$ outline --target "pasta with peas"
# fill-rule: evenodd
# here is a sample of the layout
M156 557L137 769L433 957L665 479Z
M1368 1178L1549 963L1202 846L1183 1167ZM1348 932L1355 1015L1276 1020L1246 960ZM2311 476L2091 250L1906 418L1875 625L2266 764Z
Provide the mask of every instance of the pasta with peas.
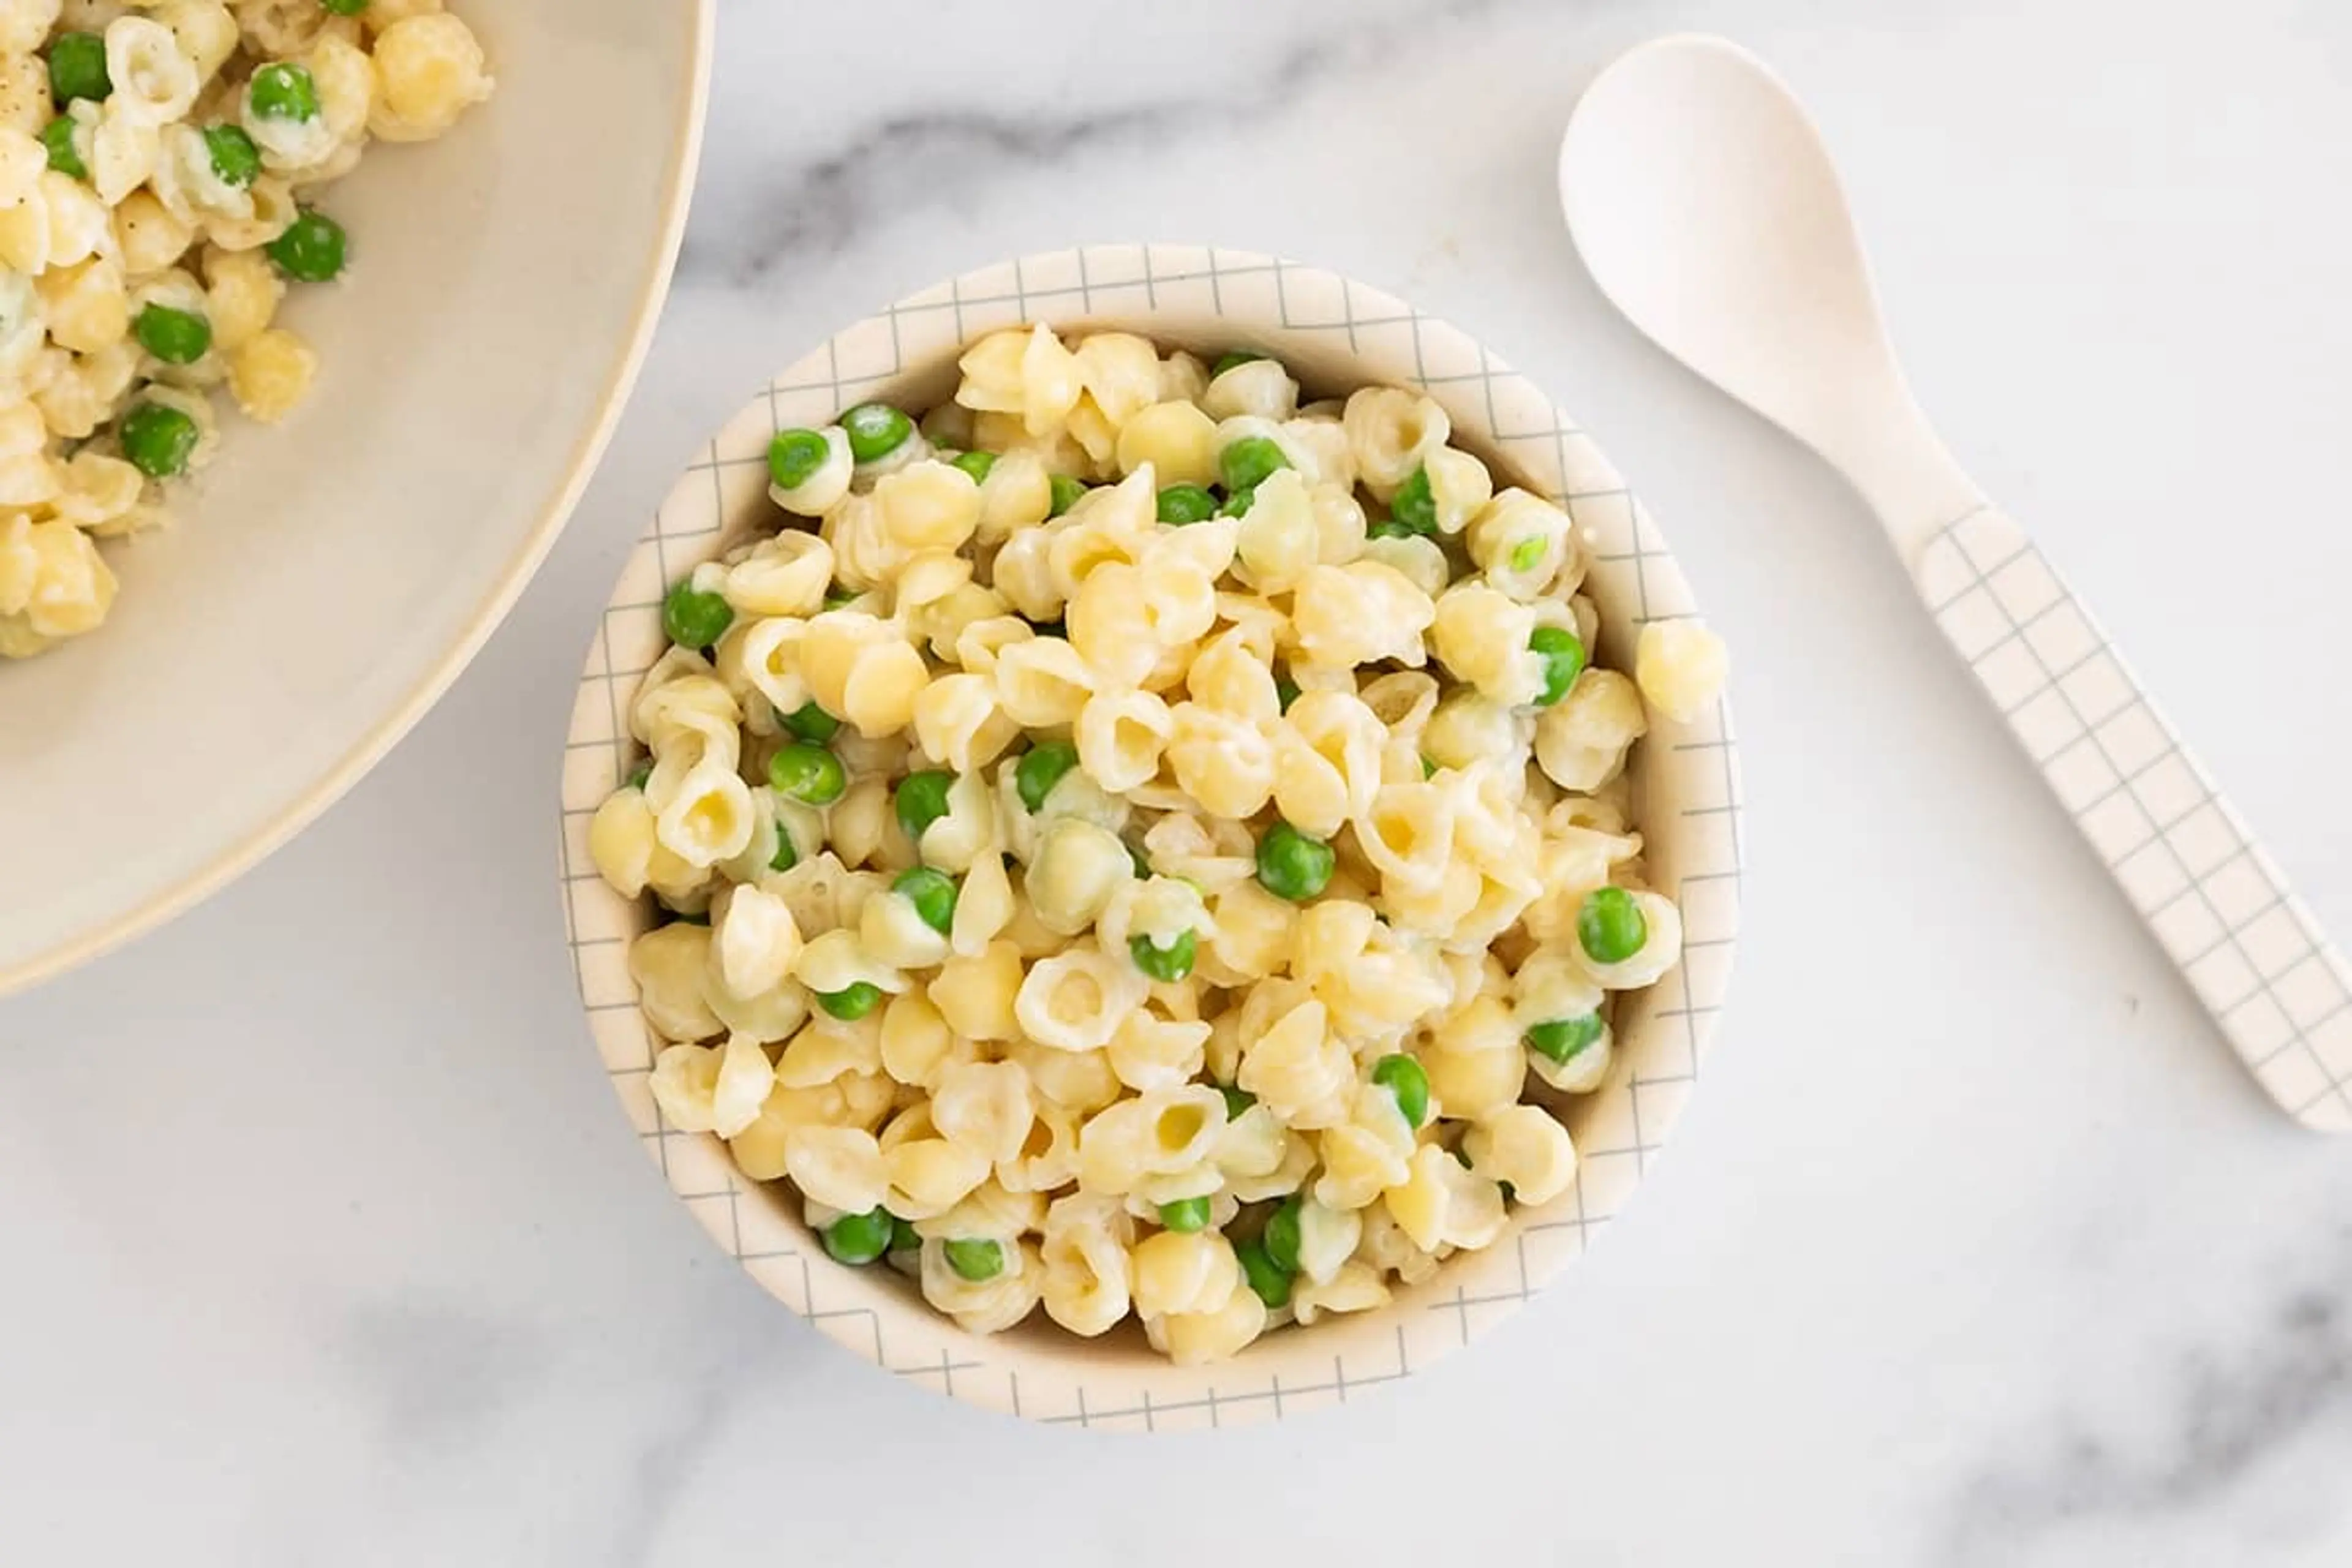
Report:
M1280 362L1239 353L1208 364L1123 332L1063 338L1043 324L988 335L964 353L954 402L922 416L865 403L826 427L778 433L768 458L779 526L677 580L661 607L670 642L627 714L644 760L590 823L590 854L613 887L657 909L631 961L659 1050L651 1089L670 1126L725 1138L747 1178L791 1183L828 1255L847 1268L887 1262L965 1329L994 1332L1035 1311L1086 1337L1137 1318L1150 1344L1185 1363L1230 1356L1269 1330L1372 1309L1574 1184L1578 1154L1558 1110L1609 1077L1617 996L1654 984L1680 960L1680 912L1643 881L1641 837L1625 823L1627 758L1653 721L1685 722L1712 701L1725 673L1721 645L1696 621L1644 626L1631 676L1597 665L1584 542L1559 505L1496 479L1425 395L1381 386L1312 403Z
M439 136L493 89L483 52L467 22L425 0L0 0L0 657L28 658L102 624L116 596L116 576L94 543L163 523L164 487L205 468L218 445L211 390L221 387L247 417L275 425L304 399L319 371L317 354L299 334L272 323L289 283L325 283L345 270L346 233L314 200L356 164L370 141L419 141Z

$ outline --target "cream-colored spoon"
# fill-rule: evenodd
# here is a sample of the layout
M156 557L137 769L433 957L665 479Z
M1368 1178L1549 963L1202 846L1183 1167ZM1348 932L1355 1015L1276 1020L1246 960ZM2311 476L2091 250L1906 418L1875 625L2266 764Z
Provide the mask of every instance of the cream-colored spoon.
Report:
M2352 1131L2352 972L2166 721L2103 632L2018 525L1987 501L1938 439L1910 394L1891 349L1839 179L1816 126L1785 85L1755 58L1721 38L1668 37L1637 47L1608 67L1581 97L1561 143L1559 181L1569 228L1599 287L1639 329L1693 370L1793 434L1843 472L1876 512L1933 616L2084 835L2262 1085L2289 1113L2314 1129Z

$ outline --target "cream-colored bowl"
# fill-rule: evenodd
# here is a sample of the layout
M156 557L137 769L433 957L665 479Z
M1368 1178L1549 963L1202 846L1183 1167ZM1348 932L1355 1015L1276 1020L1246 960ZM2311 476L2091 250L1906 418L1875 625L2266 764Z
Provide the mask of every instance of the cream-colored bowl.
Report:
M951 394L960 347L987 331L1024 321L1132 331L1208 356L1242 345L1279 356L1315 395L1380 382L1424 387L1450 414L1455 442L1479 452L1502 478L1565 500L1597 557L1588 586L1602 613L1601 657L1622 668L1641 621L1696 612L1686 582L1649 519L1591 443L1543 394L1462 332L1372 289L1328 272L1252 254L1154 244L1044 254L961 276L853 326L777 377L690 465L627 565L594 641L576 700L562 782L563 871L570 943L595 1042L628 1118L673 1188L718 1242L778 1298L842 1344L902 1377L976 1403L1046 1422L1144 1430L1259 1421L1351 1398L1416 1372L1522 1304L1617 1213L1678 1118L1696 1080L1725 991L1737 927L1739 855L1737 760L1727 710L1684 726L1661 721L1635 753L1638 818L1654 883L1683 904L1686 960L1660 984L1620 1004L1617 1060L1603 1089L1577 1101L1568 1122L1581 1157L1578 1184L1548 1205L1518 1212L1490 1250L1461 1255L1381 1310L1271 1332L1228 1363L1177 1368L1150 1351L1132 1321L1097 1342L1070 1336L1039 1312L1010 1333L977 1337L932 1311L898 1273L835 1264L803 1224L790 1188L743 1180L717 1138L667 1128L647 1089L656 1041L639 1015L626 944L651 923L647 906L622 899L597 878L584 843L589 816L627 771L630 743L621 717L637 678L666 647L658 605L666 584L777 517L766 495L765 450L778 427L824 424L845 406L874 397L920 409Z
M352 233L352 267L334 287L295 289L285 314L318 348L323 369L311 401L278 429L228 419L220 460L177 501L178 527L110 550L122 589L108 625L40 658L0 666L0 994L118 943L189 905L260 858L352 784L447 686L519 594L586 482L648 342L677 247L697 154L710 52L712 0L458 0L488 50L499 90L441 142L375 148L324 203Z

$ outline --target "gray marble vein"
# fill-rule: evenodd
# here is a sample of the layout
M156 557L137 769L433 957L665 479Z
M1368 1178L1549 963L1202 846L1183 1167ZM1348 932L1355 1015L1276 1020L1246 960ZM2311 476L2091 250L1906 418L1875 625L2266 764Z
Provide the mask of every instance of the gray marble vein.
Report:
M715 198L727 210L698 213L682 249L678 269L687 285L753 286L782 268L839 256L868 237L876 226L943 205L974 208L1007 178L1144 147L1160 153L1199 140L1255 134L1297 110L1303 99L1336 81L1357 79L1377 87L1381 68L1410 70L1415 46L1503 12L1535 8L1559 0L1358 0L1258 12L1267 27L1223 31L1186 26L1181 12L1161 17L1153 47L1173 53L1138 84L1150 89L1098 108L1068 109L1046 81L1037 105L973 104L971 83L951 88L943 103L895 107L840 122L798 114L791 99L765 110L782 122L786 147L806 136L823 150L789 153ZM1070 12L1072 26L1095 30L1097 19Z
M669 1520L676 1498L720 1436L730 1403L746 1390L742 1369L712 1361L679 1393L665 1420L639 1437L623 1483L613 1489L592 1552L580 1558L583 1563L601 1563L610 1568L641 1568L653 1560L655 1547Z
M544 1371L541 1348L524 1329L463 1307L398 1299L360 1305L350 1313L339 1340L336 1358L358 1386L359 1396L378 1412L383 1441L397 1449L421 1450L466 1441L508 1407L530 1397Z
M2289 1452L2308 1439L2319 1438L2332 1456L2326 1474L2337 1478L2352 1461L2352 1226L2342 1226L2317 1250L2326 1268L2295 1279L2224 1343L2197 1342L2152 1355L2144 1373L2158 1388L2158 1421L2129 1431L2063 1415L2003 1450L2001 1457L1969 1477L1958 1492L1945 1561L1958 1568L2013 1563L2042 1539L2109 1518L2184 1517L2230 1505L2269 1467L2296 1462Z
M1011 171L1054 165L1080 153L1133 142L1172 129L1196 106L1172 101L1066 119L1016 118L978 110L942 110L892 117L863 130L835 152L763 171L753 193L742 204L748 216L694 227L680 254L679 273L689 287L716 279L740 287L755 284L782 268L838 255L864 238L870 226L884 215L902 215L933 202L973 203L984 197L992 181Z

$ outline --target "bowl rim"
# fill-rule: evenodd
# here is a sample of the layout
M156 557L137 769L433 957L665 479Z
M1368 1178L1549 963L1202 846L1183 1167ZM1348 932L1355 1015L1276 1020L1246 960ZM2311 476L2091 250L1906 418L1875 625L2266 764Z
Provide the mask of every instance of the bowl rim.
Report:
M467 667L517 602L562 532L594 473L620 419L655 336L681 246L700 158L712 76L717 0L686 0L692 31L683 131L665 174L652 264L646 271L621 353L607 372L595 418L573 446L559 483L466 621L462 632L384 715L285 810L132 910L0 967L0 999L55 978L144 935L208 899L289 842L357 784L429 710Z
M765 446L776 428L826 420L850 403L951 379L955 346L1018 321L1142 332L1163 343L1182 341L1195 318L1306 367L1302 379L1419 384L1449 410L1467 444L1565 502L1596 545L1592 590L1611 605L1602 637L1627 637L1634 622L1696 615L1687 584L1651 519L1588 437L1548 396L1463 331L1370 287L1321 268L1251 252L1155 243L1043 252L966 272L842 330L772 380L688 464L623 569L589 648L562 757L560 864L567 942L592 1037L622 1108L668 1184L709 1234L770 1292L841 1345L899 1376L982 1406L1050 1424L1148 1432L1283 1418L1412 1374L1528 1300L1612 1219L1681 1113L1724 1001L1738 931L1742 855L1738 751L1727 700L1685 725L1654 716L1637 784L1654 880L1681 900L1690 937L1683 964L1619 1015L1622 1056L1603 1088L1570 1111L1581 1155L1579 1182L1553 1203L1515 1214L1501 1243L1455 1258L1383 1308L1261 1340L1232 1361L1184 1368L1128 1350L1129 1326L1101 1342L1078 1340L1036 1315L1008 1335L975 1336L937 1314L889 1270L845 1268L826 1258L778 1184L744 1180L714 1134L682 1132L665 1122L647 1088L656 1040L642 1018L625 951L648 917L601 881L586 851L586 823L628 767L625 696L662 648L658 603L668 581L741 538L741 521L765 507ZM1317 356L1337 374L1312 374Z

